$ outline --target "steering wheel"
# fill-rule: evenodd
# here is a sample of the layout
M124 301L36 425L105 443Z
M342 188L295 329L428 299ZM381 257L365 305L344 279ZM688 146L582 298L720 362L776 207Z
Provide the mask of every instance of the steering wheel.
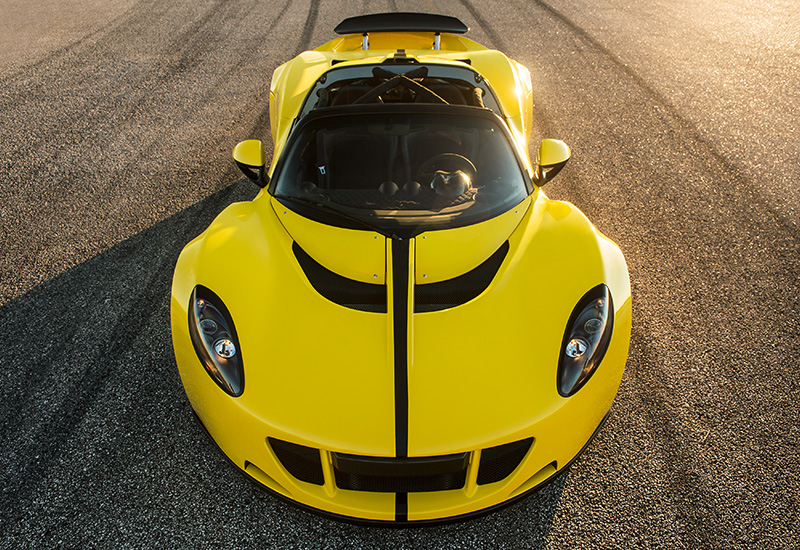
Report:
M416 174L416 180L422 182L429 181L436 171L454 172L460 170L473 179L477 173L477 169L473 163L464 156L454 153L443 153L431 157L421 164Z
M466 175L471 182L477 173L477 169L471 161L464 156L454 153L443 153L433 156L421 164L416 174L416 180L425 187L428 182L432 182L438 172L443 172L448 175L454 175L459 171Z

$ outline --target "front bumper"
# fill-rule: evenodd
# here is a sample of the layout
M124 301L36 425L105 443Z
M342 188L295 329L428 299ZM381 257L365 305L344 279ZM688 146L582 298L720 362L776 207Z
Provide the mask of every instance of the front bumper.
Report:
M246 478L262 489L292 505L318 515L339 521L363 525L375 525L387 527L426 527L468 520L486 515L517 502L548 485L566 473L572 465L589 445L611 414L611 410L605 415L586 443L572 459L560 468L553 464L544 468L516 490L512 495L502 502L480 509L453 516L415 520L409 520L407 515L408 495L395 495L395 519L371 519L342 514L311 506L293 498L281 487L276 487L276 483L259 468L248 462L242 470L216 443L197 413L193 410L194 415L209 440L229 462L233 463L244 474ZM476 470L478 461L469 460L468 478L471 470ZM398 514L398 507L404 509Z

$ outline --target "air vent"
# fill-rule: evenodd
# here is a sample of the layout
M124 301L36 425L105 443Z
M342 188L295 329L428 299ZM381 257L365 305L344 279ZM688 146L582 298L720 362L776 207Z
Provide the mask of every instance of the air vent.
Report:
M419 458L392 458L359 456L332 452L336 485L341 489L375 492L393 492L400 493L442 491L462 488L465 483L469 453Z
M509 476L517 467L524 458L533 443L533 437L523 440L482 450L480 464L477 480L478 485L483 485L500 481Z
M323 486L324 480L319 450L287 442L273 438L268 438L269 443L276 456L286 470L294 477L301 481Z
M387 293L385 285L373 284L357 281L343 277L329 270L310 257L295 241L292 246L295 256L309 281L316 291L324 297L333 302L352 309L370 312L387 313Z
M507 240L496 252L476 268L460 276L444 281L421 285L415 285L415 313L438 311L451 308L465 303L475 298L487 288L499 269L509 250L509 244Z

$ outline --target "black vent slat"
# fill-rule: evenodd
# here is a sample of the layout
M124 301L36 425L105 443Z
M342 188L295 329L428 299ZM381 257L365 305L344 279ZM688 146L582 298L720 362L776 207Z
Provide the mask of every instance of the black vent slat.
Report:
M524 440L514 442L482 450L477 481L478 485L482 485L497 482L502 480L509 476L517 467L524 458L533 443L533 438L529 438Z
M332 272L311 258L295 241L292 246L293 252L310 283L319 294L333 302L346 307L362 311L381 313L387 313L387 296L386 285L366 283L349 279Z
M324 479L319 450L287 442L273 438L268 438L269 443L277 458L288 472L298 480L318 485L324 485Z
M447 280L439 282L419 285L415 285L415 313L438 311L451 308L465 303L477 297L487 288L497 273L509 250L509 244L507 240L496 252L476 268L460 276Z
M401 493L451 490L463 488L466 480L468 453L435 457L413 458L395 458L367 457L337 453L333 453L334 473L337 487L341 489L375 492L396 492Z

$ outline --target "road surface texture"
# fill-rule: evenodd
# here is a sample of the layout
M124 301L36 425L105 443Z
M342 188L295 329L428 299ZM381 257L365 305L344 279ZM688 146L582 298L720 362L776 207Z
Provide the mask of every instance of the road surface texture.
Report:
M344 2L313 0L100 0L26 3L0 0L0 350L0 548L668 548L790 548L800 546L800 382L800 5L796 1L704 0L476 0ZM168 312L172 268L181 249L227 205L256 195L231 162L230 151L240 139L268 137L268 90L272 69L299 52L333 38L332 28L346 16L379 11L430 11L455 15L471 26L470 38L504 51L530 68L535 82L536 135L569 142L574 157L546 192L574 203L627 254L634 297L634 326L626 373L608 423L567 475L528 499L483 518L443 527L394 530L337 523L288 505L254 487L207 442L188 405L172 356Z

